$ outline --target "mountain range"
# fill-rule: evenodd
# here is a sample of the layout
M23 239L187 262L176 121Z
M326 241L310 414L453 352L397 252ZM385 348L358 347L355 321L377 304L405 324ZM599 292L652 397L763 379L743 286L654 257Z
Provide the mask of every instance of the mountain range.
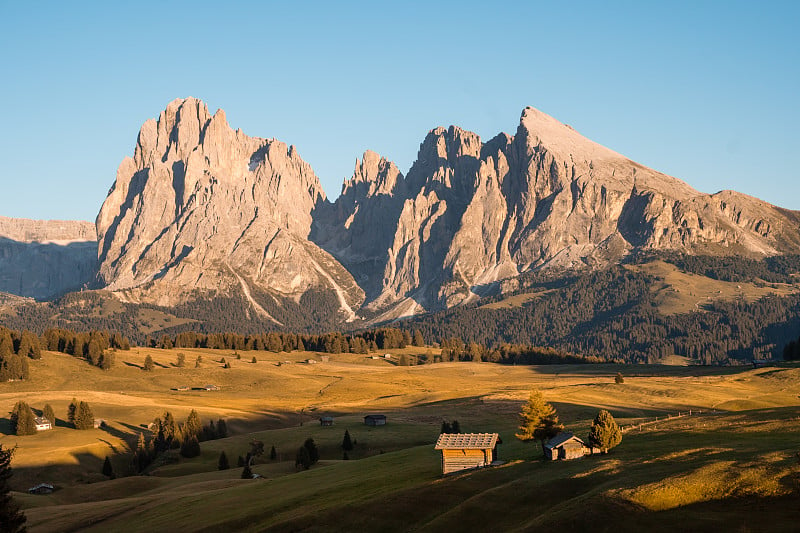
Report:
M317 176L295 147L274 139L254 138L230 127L222 109L211 115L203 101L191 98L172 101L157 119L146 120L139 133L133 156L123 160L93 228L87 223L36 222L0 218L0 291L42 299L79 287L108 289L121 301L169 307L221 297L243 300L250 316L290 329L284 309L314 310L341 324L375 323L464 304L513 286L522 274L541 269L591 269L616 264L632 254L653 250L707 255L759 257L800 253L800 214L733 191L703 194L676 178L652 170L583 137L572 128L531 107L523 110L514 136L502 133L485 142L476 134L454 126L434 128L423 139L416 160L404 176L393 162L371 151L364 152L335 202L328 201Z

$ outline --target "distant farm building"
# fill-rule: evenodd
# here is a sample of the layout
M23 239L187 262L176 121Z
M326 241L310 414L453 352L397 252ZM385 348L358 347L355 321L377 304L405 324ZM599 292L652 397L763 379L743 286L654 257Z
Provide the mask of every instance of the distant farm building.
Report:
M324 417L320 417L320 425L323 426L333 426L334 424L334 418L330 416L322 416Z
M326 355L322 355L320 356L321 362L327 362L330 360L330 356Z
M41 417L37 417L34 419L35 427L36 431L43 431L52 429L52 423L48 419Z
M388 353L387 353L383 355L384 359L391 359L392 357L392 355Z
M371 415L364 416L364 424L370 426L381 426L386 424L387 419L385 415L379 414L375 414Z
M102 428L106 426L106 423L104 419L95 419L94 422L94 427L95 429Z
M308 364L316 364L319 362L315 359L309 358L304 361Z
M777 361L773 359L763 359L761 360L756 359L752 360L753 369L754 368L756 368L767 367L775 365L778 361Z
M491 465L497 458L497 446L500 442L499 435L495 433L484 433L454 434L442 433L439 437L434 449L442 451L442 470L444 475L464 470L479 468Z
M580 439L573 434L568 432L562 432L552 438L545 444L544 449L546 459L551 460L565 460L582 458L585 454L590 454L592 450Z
M55 491L55 487L51 484L45 483L41 483L37 485L28 489L29 494L49 494Z
M218 391L219 389L219 387L215 385L211 384L208 384L203 387L202 386L202 390L209 391Z

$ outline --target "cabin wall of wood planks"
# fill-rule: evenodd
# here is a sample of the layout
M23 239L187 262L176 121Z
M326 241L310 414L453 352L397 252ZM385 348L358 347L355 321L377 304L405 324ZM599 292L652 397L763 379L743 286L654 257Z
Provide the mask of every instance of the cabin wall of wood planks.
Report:
M492 463L492 450L468 449L446 449L442 451L442 465L443 473L446 474L468 469L477 468L487 466Z

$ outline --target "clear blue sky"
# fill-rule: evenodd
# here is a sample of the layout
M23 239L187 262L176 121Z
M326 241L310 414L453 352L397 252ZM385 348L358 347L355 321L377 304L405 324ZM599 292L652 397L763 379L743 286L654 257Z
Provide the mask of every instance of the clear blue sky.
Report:
M224 108L231 126L253 136L274 137L296 146L301 156L313 166L329 198L338 197L342 180L352 174L355 158L369 148L395 161L405 173L429 128L453 124L478 132L486 140L501 131L515 132L521 110L529 104L569 124L588 137L646 165L683 179L703 193L733 188L789 208L800 209L800 2L673 1L669 2L434 2L231 2L81 2L35 3L0 0L0 93L3 121L0 131L0 216L94 220L123 156L132 155L139 127L177 97L195 96L206 101L211 111Z

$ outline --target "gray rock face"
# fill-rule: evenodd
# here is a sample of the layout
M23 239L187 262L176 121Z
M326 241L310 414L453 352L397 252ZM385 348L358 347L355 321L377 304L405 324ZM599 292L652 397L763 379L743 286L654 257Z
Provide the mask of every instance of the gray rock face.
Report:
M331 211L335 230L314 232L318 242L356 275L367 295L366 308L386 319L456 305L473 299L499 280L511 278L531 268L597 266L615 262L635 250L680 250L693 253L766 255L800 250L799 215L730 190L711 195L701 194L678 179L653 171L585 138L567 126L532 108L524 109L515 137L500 134L485 144L474 134L455 127L432 129L420 147L418 158L405 178L398 174L389 179L372 165L361 163ZM371 153L364 161L380 161L383 169L392 168L391 164ZM363 265L374 264L377 268L370 277Z
M143 124L133 158L125 158L97 219L101 282L125 299L172 305L203 294L241 294L259 314L266 315L260 295L298 300L310 290L333 291L342 321L359 315L373 322L468 302L503 281L535 267L597 266L617 261L636 250L681 250L691 253L764 255L800 251L800 215L731 191L703 195L681 181L638 164L581 136L575 130L530 107L524 110L514 137L502 133L484 144L476 134L454 127L432 129L420 146L418 158L405 177L391 161L366 151L335 203L328 202L313 171L293 149L278 141L249 137L229 127L221 110L212 117L203 103L191 98L172 102L158 119Z
M97 269L97 243L94 225L83 221L46 221L0 217L0 292L39 299L48 299L72 290L77 290L93 280Z
M353 317L351 308L359 306L363 294L348 272L330 256L307 239L315 206L324 201L324 194L310 166L299 157L295 148L274 140L249 137L228 127L223 110L211 117L204 103L191 98L172 102L157 120L148 120L141 129L133 158L125 158L119 168L115 182L96 220L99 243L100 279L107 287L126 299L173 305L201 293L239 294L248 300L259 315L268 315L253 293L262 291L276 297L297 299L312 287L336 291L344 319Z

